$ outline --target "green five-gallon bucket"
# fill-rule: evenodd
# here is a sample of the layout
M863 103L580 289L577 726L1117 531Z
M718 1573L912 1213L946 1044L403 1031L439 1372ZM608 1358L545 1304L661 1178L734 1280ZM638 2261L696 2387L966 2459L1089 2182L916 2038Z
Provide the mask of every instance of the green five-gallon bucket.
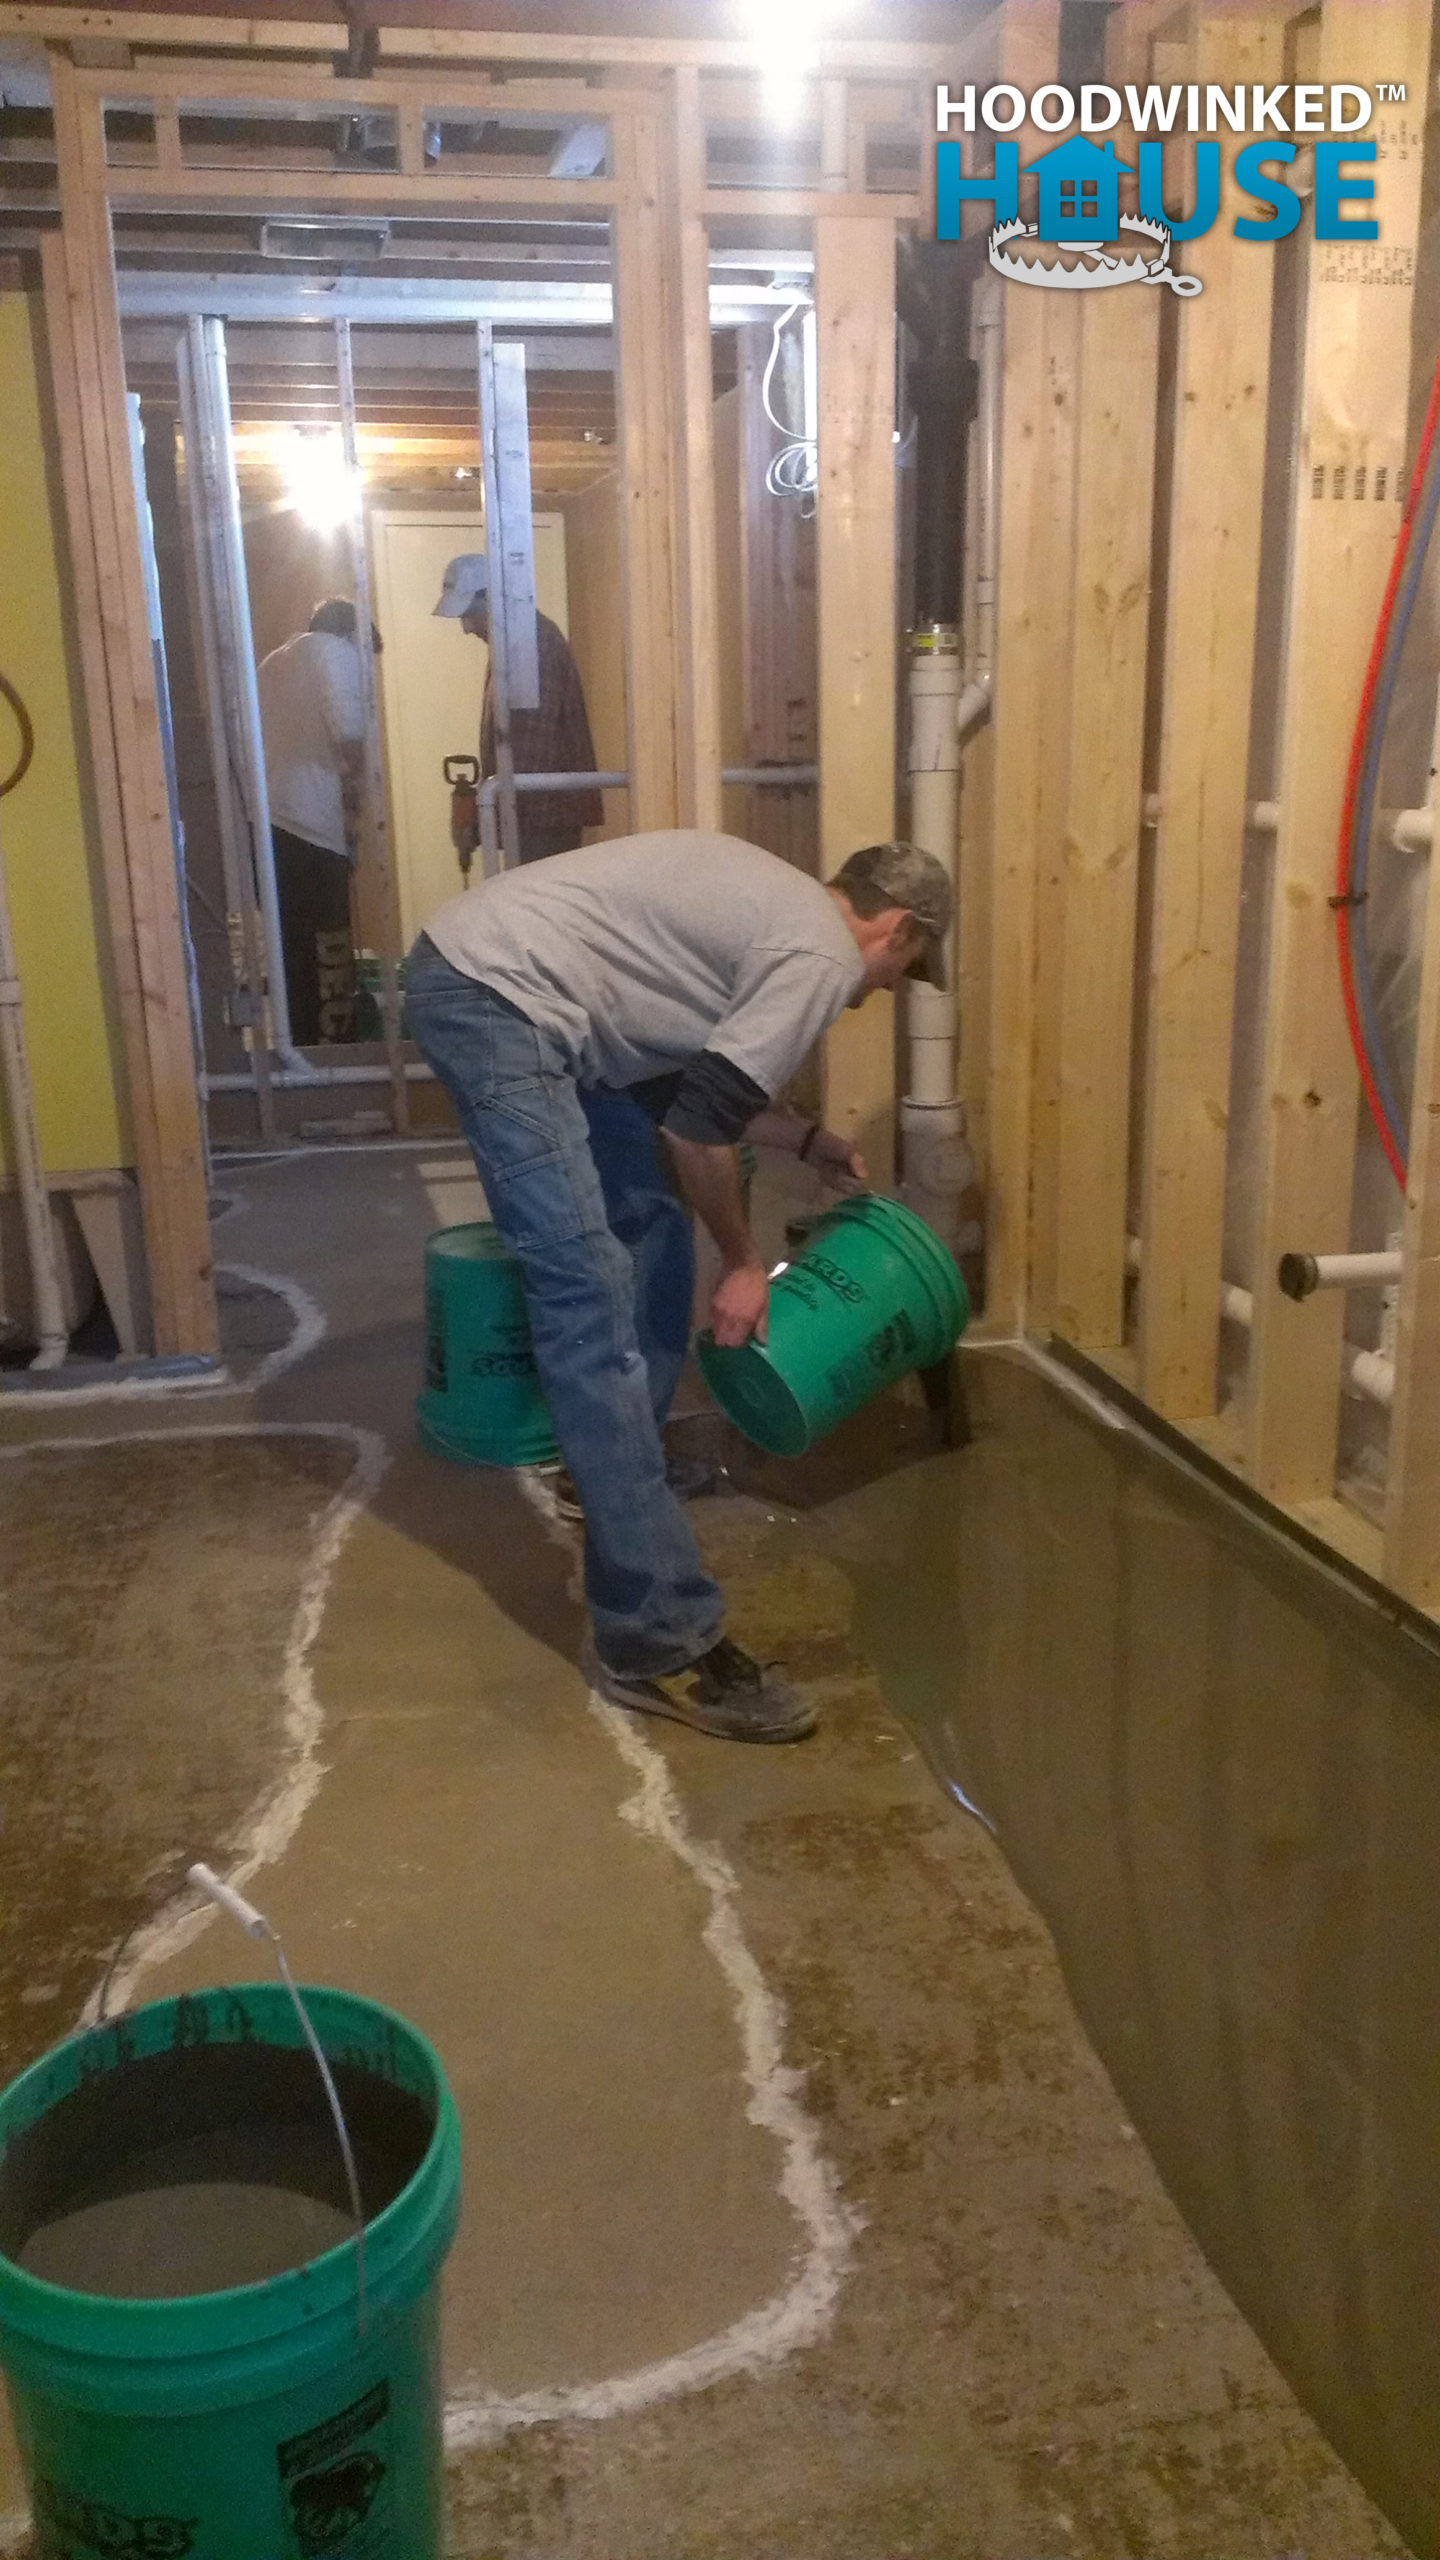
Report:
M724 1349L702 1334L696 1352L705 1381L722 1410L753 1442L775 1455L796 1456L902 1374L944 1360L963 1330L970 1312L964 1282L948 1250L918 1216L892 1199L863 1195L841 1201L816 1224L801 1255L771 1276L767 1342Z
M434 1453L469 1463L511 1467L552 1461L559 1455L538 1375L519 1265L492 1223L484 1222L444 1228L428 1239L425 1260L426 1361L424 1388L415 1410L421 1443Z
M153 2004L55 2049L0 2096L0 2349L44 2560L100 2553L155 2560L438 2560L442 2547L442 2453L437 2281L459 2214L459 2129L437 2056L411 2027L374 2003L322 1988L303 1994L344 2108L364 2203L364 2302L349 2188L324 2087L286 1992L263 1983Z

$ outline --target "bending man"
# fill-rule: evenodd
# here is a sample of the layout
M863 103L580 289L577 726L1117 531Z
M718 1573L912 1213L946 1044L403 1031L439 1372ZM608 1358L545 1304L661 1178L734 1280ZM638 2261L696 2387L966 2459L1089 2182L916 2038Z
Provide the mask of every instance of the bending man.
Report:
M676 831L635 836L502 874L442 908L417 943L407 977L407 1027L455 1102L497 1225L522 1267L538 1368L557 1438L583 1508L593 1683L607 1699L733 1739L783 1742L810 1732L814 1712L723 1634L723 1600L667 1479L661 1429L686 1354L691 1282L688 1219L660 1172L656 1127L685 1199L714 1237L723 1264L711 1307L716 1340L734 1346L765 1332L769 1280L744 1211L736 1144L840 1012L911 974L941 985L952 900L947 874L931 854L890 843L855 852L827 887L757 847L723 835ZM809 1131L804 1154L857 1169L844 1139Z

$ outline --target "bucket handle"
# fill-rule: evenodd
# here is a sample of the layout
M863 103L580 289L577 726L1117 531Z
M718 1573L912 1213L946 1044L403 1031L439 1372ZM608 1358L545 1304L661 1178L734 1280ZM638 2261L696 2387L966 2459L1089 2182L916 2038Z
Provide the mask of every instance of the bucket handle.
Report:
M346 2175L356 2235L356 2333L363 2336L367 2323L365 2216L353 2148L332 2071L292 1972L279 1935L263 1914L201 1861L188 1868L186 1881L234 1919L252 1940L269 1942L274 1952L280 1978L294 2006L303 2034L318 2068L334 2122Z

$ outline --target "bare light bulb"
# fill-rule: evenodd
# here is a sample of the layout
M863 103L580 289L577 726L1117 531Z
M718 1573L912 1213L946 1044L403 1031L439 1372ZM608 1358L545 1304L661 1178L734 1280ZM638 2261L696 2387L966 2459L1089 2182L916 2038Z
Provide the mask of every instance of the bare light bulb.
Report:
M777 124L795 123L804 105L806 83L818 73L826 0L753 0L749 10L750 32L761 70L763 99L767 115Z
M332 534L358 517L361 497L359 475L346 464L340 432L289 429L278 440L277 455L289 503L312 530Z

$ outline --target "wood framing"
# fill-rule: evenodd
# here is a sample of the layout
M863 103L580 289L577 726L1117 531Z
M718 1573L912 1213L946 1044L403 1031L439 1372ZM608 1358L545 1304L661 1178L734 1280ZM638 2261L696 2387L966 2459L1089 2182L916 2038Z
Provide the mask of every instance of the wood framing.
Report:
M716 830L721 824L721 701L717 588L712 365L709 307L709 242L703 202L705 144L697 70L683 66L672 75L666 200L670 232L670 314L674 389L678 413L674 443L676 506L673 539L675 583L674 624L680 662L677 674L677 805L683 823Z
M201 104L232 100L313 106L317 117L339 108L406 111L413 109L516 116L526 114L582 115L599 121L654 104L654 88L620 84L600 87L581 77L514 78L501 81L458 73L449 65L434 76L399 69L358 80L338 74L331 63L304 66L236 62L177 62L156 57L123 71L79 73L77 90L113 101L163 99Z
M53 389L58 459L66 521L66 561L74 598L74 618L84 700L84 715L123 1053L126 1112L142 1198L159 1198L160 1163L130 893L113 721L111 713L85 458L81 440L80 386L69 300L65 247L59 232L49 232L42 241L41 260L47 347ZM164 1230L146 1221L147 1248Z
M1394 542L1405 475L1414 260L1419 241L1422 123L1432 41L1429 0L1325 0L1317 78L1402 82L1413 105L1386 109L1375 119L1386 224L1381 242L1312 243L1291 567L1274 884L1247 1444L1248 1471L1260 1491L1296 1503L1333 1491L1344 1294L1324 1291L1297 1306L1279 1294L1274 1273L1284 1251L1342 1251L1348 1245L1358 1085L1341 1003L1331 908L1345 767L1367 657Z
M1178 313L1157 823L1155 839L1140 1220L1139 1385L1147 1400L1172 1421L1211 1415L1216 1407L1233 1018L1257 613L1273 290L1273 256L1232 235L1239 194L1228 178L1221 219L1205 242L1205 291ZM1227 77L1274 84L1283 74L1283 26L1275 19L1206 18L1195 27L1193 64L1221 66Z
M55 56L52 77L62 208L63 304L50 300L52 335L67 335L73 360L75 448L66 484L85 515L71 526L71 552L93 560L100 649L87 651L85 663L121 1005L128 1010L127 1049L157 1351L206 1354L218 1347L204 1168L175 858L141 565L108 211L72 68ZM52 258L47 277L58 290L62 263ZM115 860L117 815L124 868Z
M1006 294L992 806L992 857L987 1318L1046 1330L1053 1324L1056 1273L1066 869L1066 817L1071 741L1067 711L1073 659L1075 505L1082 313L1076 296Z
M428 29L413 32L392 27L380 29L381 62L415 59L418 54L436 62L476 61L497 64L513 60L575 64L670 67L678 65L753 75L756 67L756 45L742 40L570 34L525 34L494 30ZM817 77L829 72L849 78L888 80L921 74L952 79L970 76L972 63L987 56L992 38L984 25L952 44L939 45L824 39L817 49Z
M979 240L957 258L956 292L981 279L1003 335L992 725L967 743L961 782L960 1081L986 1194L988 1329L1057 1331L1127 1374L1153 1407L1344 1546L1378 1564L1378 1536L1334 1499L1344 1294L1285 1300L1273 1278L1281 1252L1349 1246L1358 1095L1338 987L1332 897L1344 767L1403 491L1432 0L1124 0L1105 34L1109 84L1402 84L1406 103L1375 102L1381 240L1295 243L1281 255L1232 231L1244 202L1231 177L1194 260L1200 294L1028 292L986 274ZM895 252L901 226L934 231L933 82L1082 86L1060 0L1006 0L953 46L823 42L790 138L763 129L762 69L754 43L512 30L382 26L374 77L346 77L341 18L306 23L0 2L0 31L51 42L63 227L43 253L87 707L160 1348L208 1349L214 1337L187 992L140 574L109 216L160 213L540 216L608 225L618 356L617 512L631 828L721 824L722 711L711 246L774 266L813 243L821 379L814 521L763 491L775 441L755 398L771 330L741 333L739 399L724 414L727 511L737 483L744 656L728 659L730 728L753 761L819 761L817 802L756 800L755 834L831 875L854 846L893 832L896 753ZM1383 1562L1396 1589L1440 1611L1440 902L1432 901L1426 944ZM835 1027L824 1060L826 1114L861 1145L879 1185L894 1180L895 1010L879 998ZM1252 1267L1243 1268L1232 1065L1258 1010L1264 1046ZM1243 1275L1253 1321L1245 1417L1217 1410L1224 1287ZM1241 888L1263 870L1246 792L1268 792L1280 815L1266 930L1242 937ZM612 146L596 176L548 175L555 126L603 122ZM341 127L378 113L393 170L346 155ZM451 131L437 165L429 124L508 121L505 153ZM792 609L814 561L819 639L814 668ZM1126 1341L1131 1218L1139 1224L1138 1333ZM1021 167L1060 131L1020 125ZM989 164L985 132L963 139L968 170ZM610 645L611 712L619 720L619 648ZM1249 1168L1251 1078L1238 1082ZM1297 463L1278 497L1293 422Z
M1079 316L1071 297L1004 289L998 593L993 680L995 705L987 781L988 848L976 847L974 805L966 810L962 874L973 890L978 859L985 862L983 970L987 979L984 1136L987 1169L985 1314L987 1325L1006 1331L1024 1325L1030 1310L1038 1091L1047 1091L1053 1119L1059 1061L1039 1055L1043 979L1058 999L1060 871L1069 724L1055 713L1068 691ZM1055 75L1059 32L1059 0L1009 0L1000 30L994 74L1028 94ZM968 1035L961 1054L971 1079L981 1070ZM1021 132L1022 165L1041 137ZM1053 1164L1054 1126L1046 1139Z
M673 826L678 822L676 653L674 619L672 428L669 301L673 284L662 202L662 99L625 123L616 141L623 185L612 226L625 625L631 828L638 830Z
M533 212L606 213L620 201L619 188L607 180L564 180L486 175L426 176L418 184L397 174L296 168L267 170L184 166L177 173L160 167L112 167L107 173L110 200L176 210L200 202L239 211L265 211L280 203L296 211L339 205L372 207L377 213L394 210L414 197L421 211L426 206L485 208L496 214Z
M894 833L896 661L894 469L895 227L886 216L865 223L822 216L814 224L819 390L817 511L818 721L820 748L820 843L822 875L832 875L850 851ZM861 1147L873 1182L885 1189L893 1179L894 998L881 994L842 1018L827 1037L824 1081L826 1118Z
M872 221L882 215L894 222L918 220L922 204L918 195L759 188L712 187L703 194L703 209L708 217L749 217L811 219L822 214L828 219Z
M1123 1341L1132 1007L1147 670L1159 319L1158 294L1119 292L1084 296L1080 313L1079 421L1075 487L1075 562L1063 879L1063 949L1059 994L1053 1305L1055 1328L1080 1345L1115 1346Z

